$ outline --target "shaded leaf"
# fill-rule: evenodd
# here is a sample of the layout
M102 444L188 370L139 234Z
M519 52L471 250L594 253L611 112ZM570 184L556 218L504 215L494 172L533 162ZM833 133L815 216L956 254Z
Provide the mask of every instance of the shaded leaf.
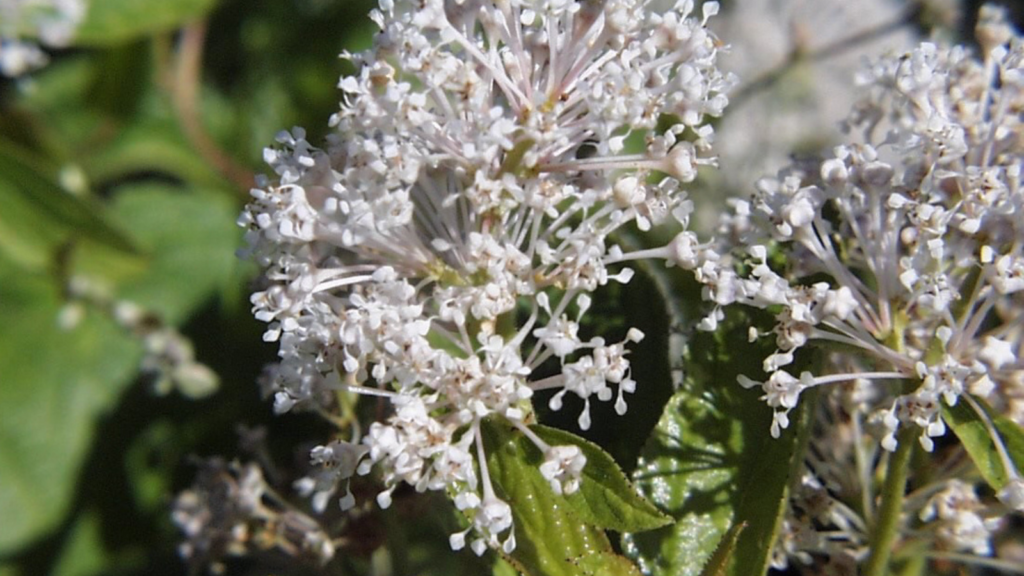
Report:
M977 413L965 400L951 407L942 403L943 418L957 436L987 483L996 491L1002 489L1010 479L1001 458L984 422ZM1024 429L1008 418L994 415L992 410L980 399L973 399L985 410L1001 438L1009 456L1019 470L1024 467Z
M133 553L112 554L106 549L103 538L100 515L92 510L87 510L79 514L69 533L52 572L52 576L90 576L117 571L125 572L132 568L138 569L143 560L142 550L137 550Z
M53 62L34 76L35 89L21 95L16 102L17 109L23 111L32 130L28 144L30 149L42 151L43 155L63 166L75 161L81 151L87 154L96 151L115 128L104 115L94 107L85 104L85 100L96 75L101 73L96 59L80 55L73 55Z
M98 52L90 83L84 97L85 102L91 107L111 117L128 118L137 112L143 96L150 87L150 74L149 67L153 59L147 41L141 40L133 43L122 45Z
M635 558L644 574L667 575L699 575L731 527L745 523L747 527L737 537L724 574L765 574L786 503L791 475L799 464L808 426L806 405L815 402L812 394L805 395L799 408L791 414L791 425L778 440L768 435L772 411L760 400L757 391L745 390L736 383L737 374L759 375L762 353L746 341L747 318L738 318L716 334L699 333L690 341L686 358L687 376L680 390L672 397L643 453L633 477L644 494L676 519L676 524L652 532L623 535L623 548L627 555Z
M566 497L567 502L574 512L587 522L602 528L618 531L642 531L660 527L673 522L672 518L658 510L652 503L638 493L614 460L597 445L568 432L553 428L538 425L530 428L542 439L550 445L577 445L588 460L582 474L580 489L575 493Z
M102 0L90 2L84 21L79 27L73 40L76 45L85 46L95 46L115 44L154 33L172 30L188 22L203 17L215 4L217 0L163 0L156 2L149 0Z
M483 575L502 566L507 569L503 572L495 572L493 576L517 576L517 572L495 555L488 553L481 557L471 553L452 553L448 538L449 534L465 528L460 523L462 519L442 494L437 492L410 495L408 509L396 505L381 513L383 528L387 534L387 549L390 553L395 574L407 574L419 576L448 576L460 574ZM367 570L355 570L344 573L363 574Z

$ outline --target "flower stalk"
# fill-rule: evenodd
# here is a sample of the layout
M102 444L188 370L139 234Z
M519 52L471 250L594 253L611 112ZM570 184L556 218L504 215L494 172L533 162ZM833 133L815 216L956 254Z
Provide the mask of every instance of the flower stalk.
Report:
M910 462L912 458L915 444L914 437L921 433L912 426L906 426L898 433L898 442L895 452L890 454L880 496L880 503L876 512L875 523L872 527L869 543L869 556L864 569L865 576L884 576L889 573L889 565L893 550L900 537L900 527Z

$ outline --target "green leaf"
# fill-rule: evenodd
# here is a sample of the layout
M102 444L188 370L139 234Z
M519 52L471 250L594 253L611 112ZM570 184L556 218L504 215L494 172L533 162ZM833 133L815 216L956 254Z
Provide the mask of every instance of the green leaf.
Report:
M234 253L240 242L241 232L235 223L238 211L225 194L211 190L196 190L192 192L166 184L140 184L120 187L110 215L126 228L134 231L139 245L154 257L146 274L120 287L119 296L132 300L161 315L165 321L176 324L186 319L188 313L206 298L220 290L233 279L232 271L239 263Z
M110 223L98 204L68 193L38 169L27 155L0 142L0 205L5 206L0 216L0 248L18 261L37 270L50 263L60 244L70 240L87 239L113 250L133 255L138 253L130 239L120 230Z
M598 552L583 557L577 560L574 564L585 576L642 576L638 568L634 564L624 557L617 554L606 552Z
M497 558L492 568L491 576L519 576L519 572L510 564L501 558Z
M585 521L598 527L623 532L627 531L638 532L665 526L673 521L671 517L661 512L637 491L610 455L595 444L568 432L540 425L530 427L542 439L550 445L577 445L587 460L581 478L580 489L575 493L566 497L566 501L573 511Z
M210 187L221 186L226 182L185 140L175 120L169 117L163 118L144 117L131 124L106 146L95 153L84 158L82 164L90 179L100 183L140 173L159 172L198 185Z
M0 366L4 366L0 390L0 507L4 512L4 521L0 523L0 555L15 550L57 524L71 501L75 478L92 438L94 418L109 408L130 380L138 360L139 347L124 338L116 327L104 319L91 315L73 331L61 331L56 324L62 303L57 287L46 277L30 275L15 269L10 261L0 260L0 325Z
M137 550L126 553L113 554L106 549L103 538L100 514L93 510L86 510L78 514L51 573L54 576L93 576L99 574L108 574L115 571L123 573L132 568L137 570L144 561L142 550Z
M188 22L203 17L215 4L217 0L161 0L157 2L150 0L102 0L90 2L85 19L77 30L74 43L81 46L96 46L116 44L150 34L172 30Z
M0 507L5 519L0 524L0 555L10 553L53 528L63 519L74 492L76 478L93 437L95 419L112 408L135 375L141 348L108 319L94 310L72 331L58 329L57 318L63 304L58 284L47 276L24 273L0 253L0 352L0 365L3 369L0 391ZM229 279L238 235L234 225L235 209L221 194L193 192L168 186L131 186L118 191L109 215L152 257L145 272L118 287L118 295L156 311L172 324L182 321Z
M95 76L101 73L95 59L82 54L75 54L55 61L33 76L34 89L20 94L13 103L19 119L14 131L5 132L5 136L26 148L34 151L52 161L58 166L65 166L78 157L77 150L95 151L107 137L112 127L107 119L94 108L84 104L85 97Z
M744 389L737 384L736 374L759 375L762 352L746 342L746 318L733 318L728 326L715 334L699 333L689 342L686 358L687 376L680 390L672 397L645 448L633 477L644 495L676 519L675 525L650 532L623 535L623 549L628 556L635 558L644 574L698 576L732 526L747 524L735 541L725 574L765 574L785 507L791 476L799 465L808 427L807 405L814 402L813 394L806 394L792 415L790 427L777 440L770 437L771 410L760 400L757 391Z
M537 468L543 459L539 450L525 437L505 422L486 420L480 425L487 458L488 470L498 496L512 507L517 546L513 553L506 559L520 571L533 576L581 576L587 573L577 565L579 560L590 553L612 552L610 542L604 532L579 518L561 496L555 494Z
M85 104L109 117L123 119L128 119L137 112L144 96L153 84L149 81L152 76L149 68L154 59L150 51L148 42L142 40L121 45L95 52L96 65L93 69L91 81L83 99Z
M726 534L725 534L701 572L701 576L726 576L729 563L735 550L739 536L746 527L747 523L743 522L738 524L733 525Z
M1010 479L988 429L979 414L964 400L952 407L942 404L943 418L957 436L987 483L996 491L1002 489ZM1018 469L1024 468L1024 429L1008 418L994 415L992 410L981 399L974 399L985 411L1000 436L1010 458Z

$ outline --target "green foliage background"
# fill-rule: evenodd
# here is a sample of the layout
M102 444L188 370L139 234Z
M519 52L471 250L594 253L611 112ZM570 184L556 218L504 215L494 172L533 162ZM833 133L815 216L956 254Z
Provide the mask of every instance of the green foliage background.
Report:
M262 171L262 150L280 129L302 124L319 141L339 100L335 82L346 66L336 55L369 43L368 2L161 0L103 0L94 2L72 48L54 54L50 66L25 78L0 81L0 342L0 574L182 574L187 570L174 550L180 537L168 518L173 493L188 486L196 469L190 457L239 453L236 423L270 425L284 447L315 439L321 428L301 418L273 419L254 381L275 350L261 342L261 329L248 312L247 291L255 271L234 258L242 233L234 224L254 173ZM88 310L82 323L71 331L58 327L65 278L77 273L108 283L117 297L137 302L192 338L200 361L214 368L223 382L218 394L203 400L153 396L150 383L138 373L141 345L98 310ZM244 562L243 571L266 571L284 558ZM287 449L278 454L288 466L299 459ZM301 565L282 573L303 573Z

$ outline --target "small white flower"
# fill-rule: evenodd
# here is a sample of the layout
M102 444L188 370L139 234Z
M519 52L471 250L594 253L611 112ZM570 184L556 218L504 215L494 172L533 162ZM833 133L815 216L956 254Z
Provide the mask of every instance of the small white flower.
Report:
M1013 348L1013 344L1008 341L991 336L987 336L983 341L983 345L978 354L979 359L996 369L1002 368L1004 365L1016 363L1018 359L1016 353Z
M919 515L922 521L934 523L939 542L954 550L965 550L980 555L991 555L991 535L1001 524L1000 518L985 518L981 515L983 508L974 491L973 487L959 480L951 480L944 490L934 495L922 509Z
M557 494L572 494L578 490L582 471L586 463L586 458L576 446L552 446L544 454L545 459L539 468L542 475L550 484L553 491Z

